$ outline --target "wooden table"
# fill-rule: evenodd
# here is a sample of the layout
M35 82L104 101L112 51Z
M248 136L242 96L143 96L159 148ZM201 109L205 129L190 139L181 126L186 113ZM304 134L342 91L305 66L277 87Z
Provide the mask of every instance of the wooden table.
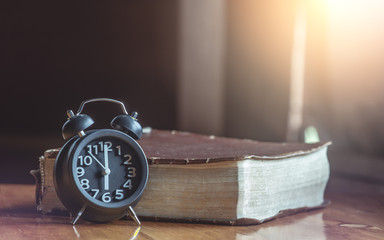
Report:
M63 239L320 239L384 239L384 192L378 193L364 194L344 192L342 193L330 191L325 197L333 202L328 208L298 214L274 220L260 225L246 226L232 226L178 223L154 222L144 221L140 229L132 221L122 220L108 224L92 224L82 221L74 227L69 222L69 218L65 216L42 215L36 211L35 198L35 187L31 185L12 185L1 184L0 189L0 239L52 239L56 240Z

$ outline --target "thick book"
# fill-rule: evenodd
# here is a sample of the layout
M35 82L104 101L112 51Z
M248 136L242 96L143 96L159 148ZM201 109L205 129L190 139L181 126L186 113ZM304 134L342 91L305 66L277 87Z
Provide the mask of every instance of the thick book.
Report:
M191 222L204 222L236 225L259 224L265 221L306 210L324 207L328 203L324 199L324 192L329 176L329 163L327 157L327 148L330 143L307 144L303 143L278 143L260 142L252 140L219 137L202 135L184 132L172 131L153 130L147 134L139 142L147 156L149 165L149 177L147 186L141 199L135 209L138 216L142 219ZM40 171L33 171L37 181L36 195L37 209L43 213L66 211L56 194L53 181L53 165L59 149L47 150L40 159Z

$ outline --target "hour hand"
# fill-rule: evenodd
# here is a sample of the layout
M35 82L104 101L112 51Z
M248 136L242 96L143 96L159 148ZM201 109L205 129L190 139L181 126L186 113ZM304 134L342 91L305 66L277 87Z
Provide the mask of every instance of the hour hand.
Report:
M106 169L106 167L93 155L91 151L88 151L88 154L102 167L105 171Z

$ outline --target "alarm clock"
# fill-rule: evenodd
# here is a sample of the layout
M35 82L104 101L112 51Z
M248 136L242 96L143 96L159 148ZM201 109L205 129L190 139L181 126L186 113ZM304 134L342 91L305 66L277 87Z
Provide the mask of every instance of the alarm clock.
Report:
M113 221L129 215L140 226L140 222L133 209L138 202L146 186L148 177L148 162L142 149L136 141L142 137L142 128L137 119L137 113L128 114L123 103L114 99L102 98L96 98L82 102L76 115L71 109L67 111L68 118L62 128L63 138L67 141L58 154L54 167L54 185L59 198L71 215L71 223L75 224L79 218L92 222L104 223ZM103 129L87 130L94 122L90 116L81 113L85 105L92 102L109 102L119 104L124 114L115 117L111 122L112 129Z

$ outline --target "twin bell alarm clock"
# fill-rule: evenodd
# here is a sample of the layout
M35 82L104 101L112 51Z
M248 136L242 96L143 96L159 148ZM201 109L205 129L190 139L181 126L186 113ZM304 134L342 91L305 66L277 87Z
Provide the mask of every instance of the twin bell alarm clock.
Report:
M137 119L137 113L128 114L123 103L114 99L102 98L96 98L82 102L76 115L71 109L67 111L68 119L62 127L62 134L66 142L57 156L54 168L54 183L58 197L71 215L71 221L74 225L79 218L96 223L104 223L116 220L128 215L140 226L140 222L133 209L138 202L146 186L148 177L148 165L146 157L141 147L137 142L142 136L142 128ZM82 112L85 105L93 102L107 102L120 104L123 114L115 117L110 124L112 128L103 129L87 130L94 122L92 118Z

